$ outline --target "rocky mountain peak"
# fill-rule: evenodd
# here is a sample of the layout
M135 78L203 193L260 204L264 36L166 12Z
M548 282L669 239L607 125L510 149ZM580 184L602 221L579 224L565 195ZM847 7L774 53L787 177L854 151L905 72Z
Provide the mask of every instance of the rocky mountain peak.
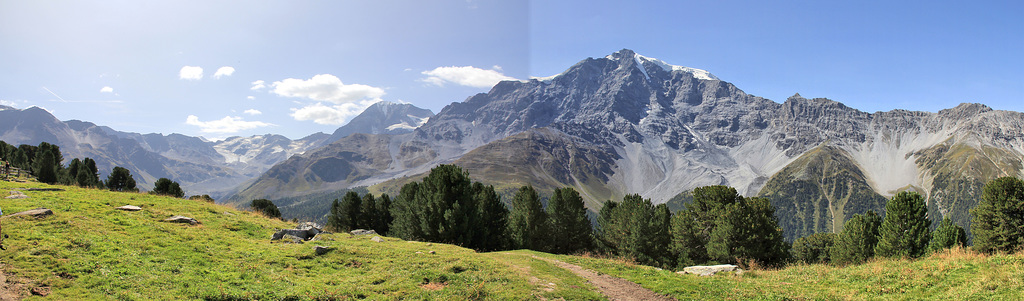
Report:
M977 103L961 103L961 104L953 108L941 110L939 111L939 115L945 117L957 119L966 119L988 112L993 111L993 109L985 105Z

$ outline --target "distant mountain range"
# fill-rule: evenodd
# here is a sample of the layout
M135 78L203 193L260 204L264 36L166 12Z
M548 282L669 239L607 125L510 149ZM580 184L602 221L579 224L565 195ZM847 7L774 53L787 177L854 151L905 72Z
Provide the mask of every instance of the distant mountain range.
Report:
M279 135L270 134L247 137L231 137L217 142L178 134L143 134L123 132L88 122L73 120L63 122L38 106L20 110L9 107L0 107L0 140L16 145L23 144L36 145L44 141L60 146L65 159L89 157L95 160L103 178L115 165L128 168L143 189L150 189L158 178L165 177L179 182L188 195L208 194L218 199L232 192L235 187L261 174L276 164L290 157L324 145L352 133L385 133L392 134L408 132L432 116L432 112L406 104L378 102L331 135L318 133L296 140Z
M455 163L467 169L474 180L493 185L506 196L522 185L531 184L546 195L557 187L575 187L594 211L603 203L635 192L676 209L684 207L688 190L705 185L730 185L745 195L770 197L789 240L813 233L839 231L846 219L870 209L883 214L886 199L899 191L914 190L926 196L932 220L948 217L969 230L969 209L977 204L983 184L999 176L1024 176L1024 113L994 110L981 104L964 104L935 113L900 110L866 113L824 98L807 99L797 94L781 103L751 95L703 70L677 66L624 49L604 57L584 59L556 76L498 83L489 91L446 106L437 115L408 105L382 103L371 107L332 135L316 134L294 141L275 135L235 137L214 143L187 136L122 133L81 121L60 122L39 108L0 111L0 139L13 143L55 142L71 157L93 156L105 171L112 165L126 166L148 183L165 176L181 182L189 194L218 192L219 200L241 204L260 197L276 201L287 218L290 212L325 212L330 200L344 190L365 187L371 192L396 194L403 184L419 179L438 164Z
M354 134L279 163L232 197L236 202L259 197L295 200L310 195L368 185L371 191L396 193L402 184L417 179L437 164L454 163L468 169L473 178L506 191L527 183L546 191L565 186L575 187L586 197L589 209L598 210L601 202L635 192L660 203L700 185L730 185L746 196L767 196L773 200L789 240L812 233L838 231L851 215L871 210L883 212L886 198L901 190L915 190L927 197L932 219L948 216L962 226L969 227L968 210L977 203L983 183L998 176L1021 176L1024 172L1024 113L994 110L979 104L965 104L935 113L900 110L866 113L827 99L806 99L797 94L781 103L748 94L703 70L672 65L625 49L601 58L587 58L554 77L500 82L489 91L448 106L412 133L384 135Z

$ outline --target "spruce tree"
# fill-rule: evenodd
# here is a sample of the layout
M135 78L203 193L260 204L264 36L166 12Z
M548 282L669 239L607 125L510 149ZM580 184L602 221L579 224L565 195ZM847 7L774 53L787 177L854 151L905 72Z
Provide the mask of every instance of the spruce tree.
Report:
M932 236L928 248L932 252L950 248L955 246L966 247L966 234L964 229L958 225L955 224L947 217L941 221L939 226L932 232Z
M590 221L586 215L586 209L583 199L577 191L570 187L555 190L548 204L547 210L550 247L550 253L569 254L590 250L593 244L593 231Z
M527 185L520 188L513 197L512 202L512 209L509 215L509 234L513 244L514 248L521 248L542 251L546 251L545 237L549 231L545 228L547 220L547 214L544 210L538 194L532 186Z
M882 218L870 210L864 214L856 214L844 224L843 230L836 236L835 241L829 253L831 261L838 264L857 264L862 263L874 256L874 251L877 244L879 235L878 233Z
M886 205L886 211L885 216L879 228L879 240L875 250L876 256L892 257L915 258L921 256L926 252L930 234L929 228L931 221L927 219L927 208L923 197L918 193L905 191L896 194Z
M970 211L972 216L971 227L973 237L974 249L984 253L1005 252L1009 253L1020 251L1024 245L1024 180L1012 177L1002 177L989 182L983 189L982 198L978 205Z
M693 201L686 204L684 209L678 212L672 220L672 239L671 246L677 266L681 267L689 265L704 263L712 259L709 255L707 248L712 233L716 227L718 218L724 215L727 207L740 201L744 198L732 187L718 185L695 188L692 193Z

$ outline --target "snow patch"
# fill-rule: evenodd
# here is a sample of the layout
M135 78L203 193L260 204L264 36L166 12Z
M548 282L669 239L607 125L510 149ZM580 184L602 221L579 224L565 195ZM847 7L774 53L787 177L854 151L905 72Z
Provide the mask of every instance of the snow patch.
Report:
M412 126L405 123L397 123L399 124L394 124L387 127L386 126L386 130L390 131L398 129L404 129L413 130L417 128L417 126Z
M719 80L719 79L706 70L674 65L669 64L659 59L647 57L637 54L635 56L638 62L642 60L656 64L664 70L668 72L677 71L681 71L689 73L693 76L698 79L707 80Z
M638 54L634 54L634 59L636 63L637 68L642 72L647 80L650 80L650 77L646 69L643 65L643 61L640 59L643 57Z

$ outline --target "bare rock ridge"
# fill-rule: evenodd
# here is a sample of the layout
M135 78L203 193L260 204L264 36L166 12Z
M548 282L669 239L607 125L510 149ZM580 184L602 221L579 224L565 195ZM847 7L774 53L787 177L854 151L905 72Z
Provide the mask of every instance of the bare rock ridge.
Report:
M911 188L927 196L935 218L952 215L959 224L966 226L966 210L985 181L998 176L1021 176L1024 159L1024 113L997 111L980 104L965 104L935 113L900 110L866 113L825 98L808 99L797 94L779 103L747 93L703 70L676 66L625 49L601 58L586 58L555 77L498 83L489 91L449 105L411 133L392 135L351 135L278 164L251 183L241 187L234 200L292 197L374 184L378 191L396 192L398 187L441 163L460 163L475 177L489 184L521 185L529 183L544 187L574 186L586 197L591 210L607 199L619 199L626 193L638 193L659 203L693 187L722 184L736 187L744 196L771 195L779 191L764 191L767 182L780 189L790 189L790 181L808 173L830 177L835 183L809 182L808 191L818 189L823 208L840 213L812 209L811 199L789 198L775 205L795 207L792 214L819 214L812 218L793 218L803 222L807 232L834 231L850 215L878 209L878 200ZM810 151L827 144L829 156L810 158L784 175L778 173ZM965 168L965 164L976 164L975 173ZM846 158L839 165L829 158Z

